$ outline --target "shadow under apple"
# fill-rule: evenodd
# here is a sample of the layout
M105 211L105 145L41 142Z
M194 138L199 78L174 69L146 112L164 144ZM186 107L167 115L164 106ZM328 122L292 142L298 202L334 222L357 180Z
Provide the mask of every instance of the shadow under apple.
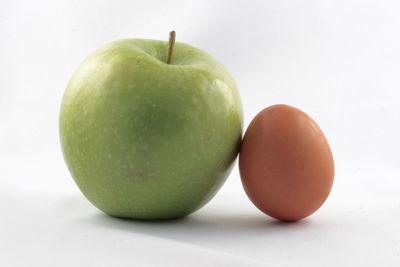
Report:
M91 212L87 212L88 215L82 215L83 201L87 201L80 197L75 197L67 200L66 206L71 213L74 207L75 207L81 216L76 217L79 223L131 233L145 235L172 240L196 244L205 244L222 242L237 242L241 240L245 241L252 240L257 243L265 240L279 238L279 235L287 236L304 230L314 224L312 220L305 220L294 223L281 222L270 218L256 210L249 210L232 199L219 198L220 201L214 201L200 210L186 217L180 219L147 221L134 220L115 218L107 215L99 211ZM91 204L87 204L86 209Z

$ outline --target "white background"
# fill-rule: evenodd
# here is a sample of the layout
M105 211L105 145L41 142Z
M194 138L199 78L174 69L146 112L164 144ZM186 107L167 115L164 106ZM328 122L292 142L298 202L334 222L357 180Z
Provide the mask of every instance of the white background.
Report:
M85 0L45 1L2 1L0 5L0 266L136 266L156 264L164 265L235 266L269 265L298 266L400 266L400 176L399 158L400 144L400 5L398 1L244 1L89 1ZM293 224L279 223L263 215L246 199L236 167L218 195L203 209L183 220L161 223L132 222L113 219L102 214L84 199L71 178L63 161L58 138L58 115L62 96L71 73L86 55L105 43L121 38L141 38L166 39L171 29L176 30L178 40L206 50L222 62L236 79L243 101L246 127L258 111L271 104L284 103L300 107L315 119L324 131L332 147L336 165L335 184L331 195L323 207L309 219Z

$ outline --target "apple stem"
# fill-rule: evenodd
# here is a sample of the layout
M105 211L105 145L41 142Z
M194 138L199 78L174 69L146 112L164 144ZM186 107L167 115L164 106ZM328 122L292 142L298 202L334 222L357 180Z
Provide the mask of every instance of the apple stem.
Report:
M167 64L171 64L173 51L174 46L175 42L176 35L175 31L171 31L169 34L169 40L168 49Z

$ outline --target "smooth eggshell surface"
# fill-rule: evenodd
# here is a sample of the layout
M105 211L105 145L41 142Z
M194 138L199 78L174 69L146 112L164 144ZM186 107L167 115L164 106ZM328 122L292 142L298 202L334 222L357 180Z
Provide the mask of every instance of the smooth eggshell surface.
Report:
M239 159L239 165L243 186L250 200L263 212L277 219L285 221L296 221L304 218L315 212L326 200L331 190L334 177L334 161L329 145L323 133L319 127L308 115L296 108L285 105L274 105L263 110L256 116L250 124L243 139Z

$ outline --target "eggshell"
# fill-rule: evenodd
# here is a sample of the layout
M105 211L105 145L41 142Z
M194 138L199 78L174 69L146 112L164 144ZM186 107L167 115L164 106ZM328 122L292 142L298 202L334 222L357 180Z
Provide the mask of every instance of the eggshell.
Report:
M298 109L287 105L274 105L263 110L256 116L250 124L243 139L239 159L239 168L243 186L248 196L255 206L265 213L277 219L285 221L296 221L304 218L315 212L326 200L331 190L334 177L334 162L330 147L323 133L317 124L305 113Z

